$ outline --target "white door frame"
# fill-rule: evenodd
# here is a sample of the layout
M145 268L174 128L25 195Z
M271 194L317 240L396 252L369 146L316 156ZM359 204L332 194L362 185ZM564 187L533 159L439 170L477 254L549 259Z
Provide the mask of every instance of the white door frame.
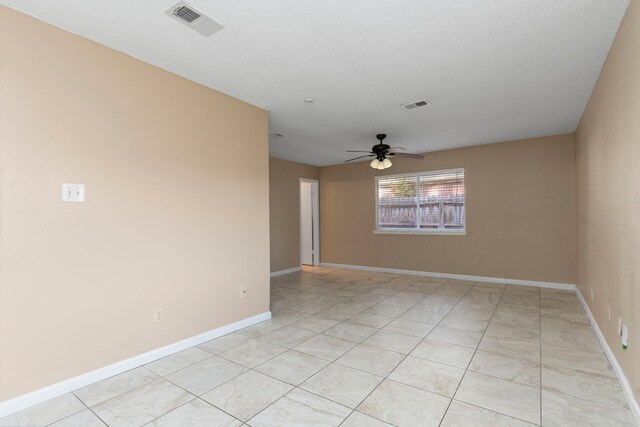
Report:
M301 183L304 182L312 183L312 207L313 229L313 266L319 266L320 260L320 245L319 222L319 180L303 178L299 178L298 192L299 202L299 235L301 230L300 229L302 222L302 214L300 193ZM300 255L299 253L300 264L302 267L302 247L300 244ZM300 236L300 243L301 241L301 234Z

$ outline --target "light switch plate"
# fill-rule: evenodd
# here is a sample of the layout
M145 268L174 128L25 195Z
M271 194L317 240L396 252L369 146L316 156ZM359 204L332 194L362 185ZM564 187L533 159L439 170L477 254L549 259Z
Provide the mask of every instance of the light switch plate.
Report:
M85 188L84 184L62 183L62 202L85 202Z

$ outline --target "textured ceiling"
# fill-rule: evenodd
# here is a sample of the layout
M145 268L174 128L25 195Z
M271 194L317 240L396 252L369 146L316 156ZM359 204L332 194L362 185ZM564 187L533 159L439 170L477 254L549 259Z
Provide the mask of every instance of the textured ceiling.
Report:
M389 133L388 143L421 152L570 132L575 130L627 6L629 0L353 0L269 0L190 0L190 4L226 26L208 39L165 15L165 10L177 2L164 0L0 0L3 4L270 111L270 132L280 132L287 136L270 142L270 153L276 157L317 165L335 164L350 157L344 150L370 149L378 132ZM414 111L404 111L398 105L426 98L433 105ZM317 100L312 104L302 103L310 95Z

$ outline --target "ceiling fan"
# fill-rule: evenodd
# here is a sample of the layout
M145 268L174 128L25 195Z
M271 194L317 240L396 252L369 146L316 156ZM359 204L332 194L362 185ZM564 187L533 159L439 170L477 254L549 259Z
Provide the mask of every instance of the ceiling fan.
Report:
M359 151L347 150L347 152L354 153L368 153L368 154L347 160L344 162L349 162L368 157L375 157L370 164L371 168L382 170L391 167L392 163L388 157L400 157L416 159L423 159L424 155L393 151L396 150L407 150L402 147L392 147L382 141L388 136L385 134L377 134L376 137L379 141L379 143L373 146L370 152L366 151Z

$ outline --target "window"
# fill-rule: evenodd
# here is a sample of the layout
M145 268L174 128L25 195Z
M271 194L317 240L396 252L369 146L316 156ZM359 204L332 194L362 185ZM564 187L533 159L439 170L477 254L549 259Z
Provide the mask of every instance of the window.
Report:
M406 233L465 234L465 202L464 169L445 170L392 176L376 177L376 232Z

